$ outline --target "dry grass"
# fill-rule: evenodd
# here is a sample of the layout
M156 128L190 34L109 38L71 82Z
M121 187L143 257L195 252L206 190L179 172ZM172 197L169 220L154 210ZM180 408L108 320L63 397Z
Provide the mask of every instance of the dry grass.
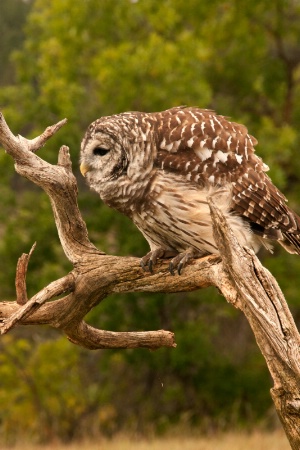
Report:
M234 432L220 435L210 438L195 437L191 438L185 437L153 439L154 440L131 440L127 437L119 437L109 441L102 439L97 442L89 442L73 444L67 446L56 444L41 446L25 445L24 443L19 446L14 447L14 450L291 450L286 438L282 430L270 433L265 433L259 432L248 434ZM9 450L4 448L1 450Z

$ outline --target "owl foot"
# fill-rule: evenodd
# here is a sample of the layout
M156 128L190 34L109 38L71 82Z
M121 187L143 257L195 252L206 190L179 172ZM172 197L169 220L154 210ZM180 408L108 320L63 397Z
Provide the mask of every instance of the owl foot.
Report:
M181 272L184 267L193 259L199 256L197 252L193 249L189 249L188 251L180 253L175 257L172 259L169 265L169 270L171 274L171 275L175 275L177 270L178 275L181 275Z
M153 273L153 268L156 264L158 259L162 259L172 257L177 254L177 252L172 250L167 250L162 248L158 248L153 251L148 252L142 259L141 257L140 265L144 271L150 270L148 271L152 273Z

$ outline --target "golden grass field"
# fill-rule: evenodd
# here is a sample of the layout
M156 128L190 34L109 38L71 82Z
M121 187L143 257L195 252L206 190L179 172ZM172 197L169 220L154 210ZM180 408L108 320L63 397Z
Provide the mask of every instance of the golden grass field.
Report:
M199 437L192 437L160 438L148 440L131 440L127 437L118 437L111 440L106 440L102 439L97 442L83 442L74 444L66 445L55 444L42 446L26 445L22 444L12 448L15 450L291 450L287 440L282 430L270 433L256 432L249 434L233 432L224 434L209 438ZM10 449L2 448L5 450L12 450Z

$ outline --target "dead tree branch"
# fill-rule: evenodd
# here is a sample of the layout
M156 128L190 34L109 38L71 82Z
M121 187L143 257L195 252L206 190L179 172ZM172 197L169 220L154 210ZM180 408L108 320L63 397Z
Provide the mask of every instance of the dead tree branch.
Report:
M162 330L146 332L115 332L96 329L86 324L84 318L88 312L112 293L139 292L185 292L216 285L230 304L242 310L250 324L260 349L266 361L274 382L271 392L275 405L293 449L300 449L300 361L299 356L300 338L291 314L276 281L249 249L240 247L220 211L210 202L216 240L221 256L212 255L195 261L183 271L181 276L170 277L166 262L159 262L153 275L142 270L136 258L123 258L104 254L89 241L87 230L77 205L77 185L72 170L68 147L60 148L57 166L49 164L35 154L66 121L48 127L42 135L30 141L20 136L14 137L1 114L0 119L0 141L8 154L14 159L16 171L41 187L49 196L62 247L67 257L73 265L73 270L60 280L55 280L27 301L25 278L28 258L21 262L16 274L21 284L17 288L17 302L0 302L0 328L2 335L17 324L46 324L64 331L70 341L90 349L109 348L134 348L138 347L153 348L176 346L173 333ZM56 300L52 298L68 294Z
M22 254L18 261L16 271L15 286L16 284L16 302L20 305L24 305L28 300L27 296L26 281L26 276L28 267L28 263L31 256L35 248L36 244L35 242L29 253L30 254Z

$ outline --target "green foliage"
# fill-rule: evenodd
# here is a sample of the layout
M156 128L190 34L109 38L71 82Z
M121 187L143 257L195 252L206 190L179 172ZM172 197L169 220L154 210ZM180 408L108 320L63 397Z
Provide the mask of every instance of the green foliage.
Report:
M0 27L1 31L0 54L1 65L0 80L0 86L10 83L12 78L14 78L14 68L10 59L11 51L14 48L20 45L24 36L22 30L30 5L30 1L11 0L9 1L1 1L0 6Z
M234 0L214 0L207 2L175 0L120 1L102 0L61 0L24 2L20 0L1 0L0 21L3 31L0 52L4 68L0 75L0 106L14 132L30 137L39 133L48 125L67 116L68 123L41 152L42 157L55 164L59 145L69 144L76 174L80 140L87 125L97 117L127 110L160 110L181 104L195 105L216 110L246 124L259 141L257 151L271 167L270 176L285 193L294 209L300 211L299 186L300 160L298 156L300 144L299 31L300 5L292 0L260 1ZM57 437L65 440L101 432L110 435L119 430L128 429L141 433L166 430L170 425L180 422L206 429L253 423L267 416L271 404L267 371L244 318L226 304L213 288L196 293L172 295L131 294L111 297L89 314L87 321L103 329L132 330L170 329L176 333L177 349L148 352L143 350L90 352L75 347L49 330L21 328L1 340L0 393L0 428L3 440L13 442L19 435L45 441ZM14 173L13 166L7 155L0 153L1 202L0 281L1 298L14 299L14 275L17 258L37 240L37 247L29 264L28 285L30 295L69 270L70 266L61 250L49 203L45 194ZM147 250L147 244L129 220L104 206L94 193L89 192L78 173L79 204L93 242L107 253L142 256ZM276 247L274 256L262 254L264 262L277 278L291 304L295 318L299 317L299 285L300 259Z

